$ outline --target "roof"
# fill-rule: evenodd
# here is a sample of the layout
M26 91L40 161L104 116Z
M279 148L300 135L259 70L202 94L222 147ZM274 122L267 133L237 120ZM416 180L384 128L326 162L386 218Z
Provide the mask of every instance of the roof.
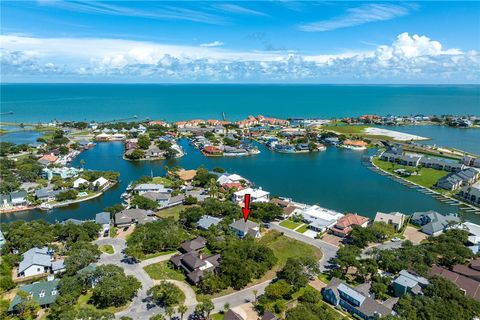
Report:
M337 221L336 226L340 227L345 228L349 227L353 225L363 225L364 223L369 221L369 218L361 216L356 214L351 214L351 213L342 217Z
M239 219L230 224L229 227L240 231L244 233L246 233L251 229L258 228L259 226L258 224L253 222L249 220L245 221L244 219Z
M384 222L388 224L391 220L391 223L400 224L402 224L405 216L402 213L398 212L387 213L377 212L377 213L374 220L376 222Z
M428 285L429 281L425 278L412 274L406 270L402 270L399 275L393 282L404 287L412 289L413 288L419 284L424 285L422 286Z
M187 170L181 169L183 170L179 170L177 173L180 179L184 181L188 181L193 180L193 179L196 175L197 171L195 170Z
M454 283L460 288L464 290L467 295L479 301L480 301L480 282L459 274L442 267L434 265L430 270L429 273L430 276L440 276L444 278L449 280Z
M215 225L216 225L223 220L221 218L217 218L209 215L205 215L200 218L197 223L199 228L205 229L205 230L209 228L210 226Z
M38 265L46 267L50 267L52 263L51 262L51 256L48 252L48 247L38 248L34 247L22 254L23 260L20 262L18 272L21 273L25 271L28 268L33 265Z
M63 260L59 260L52 262L52 264L51 266L53 271L60 271L64 269L65 269L64 260L62 259Z
M243 196L246 194L250 194L252 198L259 198L264 197L269 195L270 193L261 189L262 188L254 189L250 188L246 188L246 189L241 190L234 193L237 197L239 196Z
M108 212L99 212L101 213L97 213L95 217L95 222L98 224L110 224L110 213Z
M193 251L190 252L185 254L184 254L182 258L183 263L192 270L194 270L203 266L207 263L206 262L202 260L197 252Z
M224 320L246 320L246 319L242 317L242 316L235 312L231 309L229 309L225 314L224 316Z
M27 197L27 192L24 190L20 190L15 192L10 193L10 196L12 200L16 198L23 198Z
M52 154L47 154L43 156L39 159L39 160L51 162L54 162L58 160L58 157Z
M164 200L168 200L172 197L171 196L169 193L155 192L145 192L147 193L143 193L141 196L151 200L154 201Z
M143 183L145 184L140 184L135 187L134 190L137 191L142 191L159 190L167 190L164 186L163 184L159 184Z
M98 185L102 186L108 182L108 180L107 179L103 177L100 177L94 181L93 184L93 185L100 184Z
M153 218L148 216L148 211L140 209L127 209L115 214L114 219L116 224L131 223L135 220L136 221L140 224L142 224L153 221Z
M359 302L360 306L363 303L366 297L357 291L343 283L340 283L337 288L338 292L342 292L352 298Z
M56 279L55 280L38 282L31 284L20 286L19 290L23 291L32 295L32 299L36 300L40 306L49 305L56 301L57 295L57 287L60 280ZM10 311L14 310L15 306L22 302L22 300L18 294L17 294L10 305L8 310Z
M278 317L274 314L269 311L265 311L263 316L262 316L261 320L278 320Z
M185 252L195 251L205 247L207 240L204 238L200 236L190 241L183 242L180 246Z

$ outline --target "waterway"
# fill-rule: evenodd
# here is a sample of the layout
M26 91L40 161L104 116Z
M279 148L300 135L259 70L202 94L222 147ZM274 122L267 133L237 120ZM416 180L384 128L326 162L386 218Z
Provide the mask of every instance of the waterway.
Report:
M96 147L81 154L71 165L78 166L81 159L85 160L85 167L89 169L118 171L121 175L121 182L100 197L80 203L46 212L35 210L1 215L2 223L21 219L25 220L42 219L53 222L70 218L83 219L91 219L104 208L120 202L120 197L129 183L144 175L164 175L166 166L179 166L189 169L203 165L207 168L222 167L228 171L237 173L251 180L258 186L276 195L291 197L296 201L318 205L343 212L355 212L373 218L377 211L389 212L398 211L409 214L417 211L434 210L443 213L457 212L457 207L442 203L431 197L393 181L372 171L361 163L362 157L374 151L359 152L329 147L326 151L308 154L282 154L273 152L259 145L261 153L257 156L208 158L188 144L187 139L180 142L187 154L179 159L153 161L131 162L121 159L123 147L122 142L98 143ZM480 223L480 217L466 213L466 219Z

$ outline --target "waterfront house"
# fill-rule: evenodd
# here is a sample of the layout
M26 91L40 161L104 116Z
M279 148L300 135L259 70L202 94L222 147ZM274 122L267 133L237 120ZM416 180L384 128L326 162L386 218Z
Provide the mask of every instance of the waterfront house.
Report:
M207 272L216 272L219 266L221 256L218 254L208 256L199 252L200 250L204 248L207 242L205 238L201 237L198 237L190 241L183 242L180 246L181 254L173 256L170 260L176 268L182 269L191 283L196 285L201 281Z
M208 215L204 215L198 220L197 224L199 229L204 230L208 230L212 225L215 226L219 224L222 220L223 219L215 217Z
M368 145L369 144L364 141L360 140L352 140L348 139L343 142L343 147L354 150L366 150L366 149Z
M10 194L6 194L0 195L0 208L5 209L16 207L20 207L25 206L28 204L27 199L27 193L24 189L19 191L11 192Z
M429 211L425 212L416 212L411 216L410 221L411 223L422 227L421 230L424 234L435 236L439 235L449 227L454 225L460 223L460 219L455 215L452 214L448 215L443 215L437 212L433 211Z
M463 160L462 158L462 163L466 165L467 166L473 167L480 168L480 158L472 157L468 156L464 156Z
M45 166L55 163L58 159L58 156L57 156L53 154L44 154L38 161L38 162Z
M178 171L177 174L180 179L185 182L189 182L193 181L193 180L196 175L197 171L193 169L192 170L188 170L182 169Z
M238 191L233 194L233 201L240 204L243 204L245 194L250 194L251 203L252 202L269 202L269 197L270 193L259 188L257 189L247 188L242 190Z
M480 205L480 181L475 183L471 186L466 186L462 187L462 188L457 195L460 198L466 201L475 205Z
M422 157L420 160L419 164L424 167L453 172L456 172L464 169L467 167L463 164L452 160L437 158Z
M463 185L467 186L473 183L478 180L480 176L480 172L476 169L472 168L468 168L457 172L453 172L444 177L437 181L436 186L443 189L451 191L455 190L459 188Z
M150 193L171 193L173 189L167 188L162 184L143 183L145 184L140 184L136 186L133 190L135 194L142 195L147 192Z
M221 156L223 153L223 151L219 148L215 146L205 146L202 150L202 151L205 156Z
M383 222L387 224L389 224L393 226L397 232L400 231L404 224L405 220L405 215L399 212L386 213L378 212L377 213L374 219L374 222Z
M399 274L392 283L392 288L395 296L400 297L407 293L411 294L416 295L422 294L422 289L426 287L430 283L426 278L413 274L406 270L401 270Z
M435 265L431 267L429 272L429 276L439 276L444 278L452 282L457 285L462 292L466 295L480 302L480 282L472 278L457 272L449 270L445 268L440 266ZM472 269L473 270L478 271L478 269Z
M302 216L304 221L308 224L308 228L314 231L319 232L324 232L335 225L339 219L345 215L334 211L319 207L318 205L314 205L306 208L301 211L297 211L297 214Z
M153 217L154 213L150 211L139 209L126 209L119 212L114 215L114 224L118 227L122 227L129 226L133 224L143 224L155 221L155 218Z
M55 280L37 282L30 284L20 286L19 290L27 293L29 300L33 300L42 308L47 308L57 300L58 294L58 285L60 280L54 279ZM24 301L18 293L11 302L7 311L9 314L13 314L21 311L17 310L17 306Z
M93 181L92 185L97 187L99 189L103 188L109 181L105 178L103 177L99 177L99 178L94 181Z
M323 289L322 294L325 301L337 307L340 307L358 317L365 320L376 319L384 317L392 314L392 309L385 304L385 305L375 300L363 292L358 291L352 287L344 283L339 278L332 278L328 286Z
M145 152L145 158L153 158L164 157L165 155L165 151L161 149L157 146L155 145L151 145Z
M35 198L36 199L40 201L45 202L54 200L57 195L63 191L61 190L54 190L45 188L43 189L35 190L34 194Z
M384 151L380 156L380 159L384 161L392 162L393 163L397 163L401 165L417 167L420 163L421 156L404 154L402 153L396 153Z
M141 196L153 201L157 202L161 207L167 206L168 203L170 198L171 198L171 194L170 193L166 193L154 192L149 191L149 192L142 193Z
M259 238L261 237L259 225L256 223L249 220L245 221L244 219L240 219L235 221L229 225L230 229L235 232L238 236L242 238L246 236L248 234L253 237L255 238Z
M302 205L295 203L290 199L280 198L275 198L270 200L270 203L272 203L282 208L283 210L283 216L285 217L289 217L293 214L297 212L298 213L303 208Z
M169 124L164 121L158 120L152 120L147 123L148 126L156 126L169 127Z
M249 184L250 183L248 180L237 174L223 174L217 179L217 183L218 183L222 186L229 183L237 183L242 184L242 182L245 183Z
M346 237L353 228L353 226L357 225L361 227L367 227L369 220L369 218L365 217L355 214L349 213L339 219L335 225L329 229L332 234L342 237Z
M111 137L111 135L105 132L103 132L95 136L95 140L100 142L109 141L110 141Z
M80 188L81 185L86 186L90 185L89 184L89 182L87 180L80 177L75 180L74 180L73 184L73 188L77 189Z

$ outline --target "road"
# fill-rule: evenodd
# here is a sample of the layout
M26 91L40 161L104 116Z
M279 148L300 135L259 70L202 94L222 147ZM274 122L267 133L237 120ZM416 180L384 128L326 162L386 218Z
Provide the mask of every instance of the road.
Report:
M116 238L103 238L94 242L99 245L112 245L114 249L114 254L102 254L99 260L98 264L113 264L122 267L127 275L133 275L141 282L142 287L128 308L116 314L116 318L127 316L136 319L147 319L156 314L165 312L162 308L152 303L147 293L149 289L161 281L151 279L143 268L148 265L168 260L175 254L170 254L156 257L137 263L126 263L123 251L126 247L126 243L124 239ZM338 247L321 240L311 238L297 232L281 226L276 223L272 223L270 228L284 233L285 236L301 241L319 248L322 252L322 257L319 263L321 271L325 270L329 260L336 255ZM222 310L227 301L232 308L254 300L254 290L259 297L271 281L269 280L239 291L227 295L212 299L215 307L214 312L218 312ZM185 304L188 308L186 315L193 313L197 302L195 293L191 287L186 283L172 280L167 281L174 283L185 293L186 299Z

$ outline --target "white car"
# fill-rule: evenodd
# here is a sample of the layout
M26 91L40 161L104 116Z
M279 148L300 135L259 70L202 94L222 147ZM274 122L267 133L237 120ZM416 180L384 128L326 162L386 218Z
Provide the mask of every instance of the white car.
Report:
M398 242L402 241L402 239L397 237L395 237L391 239L391 242Z

